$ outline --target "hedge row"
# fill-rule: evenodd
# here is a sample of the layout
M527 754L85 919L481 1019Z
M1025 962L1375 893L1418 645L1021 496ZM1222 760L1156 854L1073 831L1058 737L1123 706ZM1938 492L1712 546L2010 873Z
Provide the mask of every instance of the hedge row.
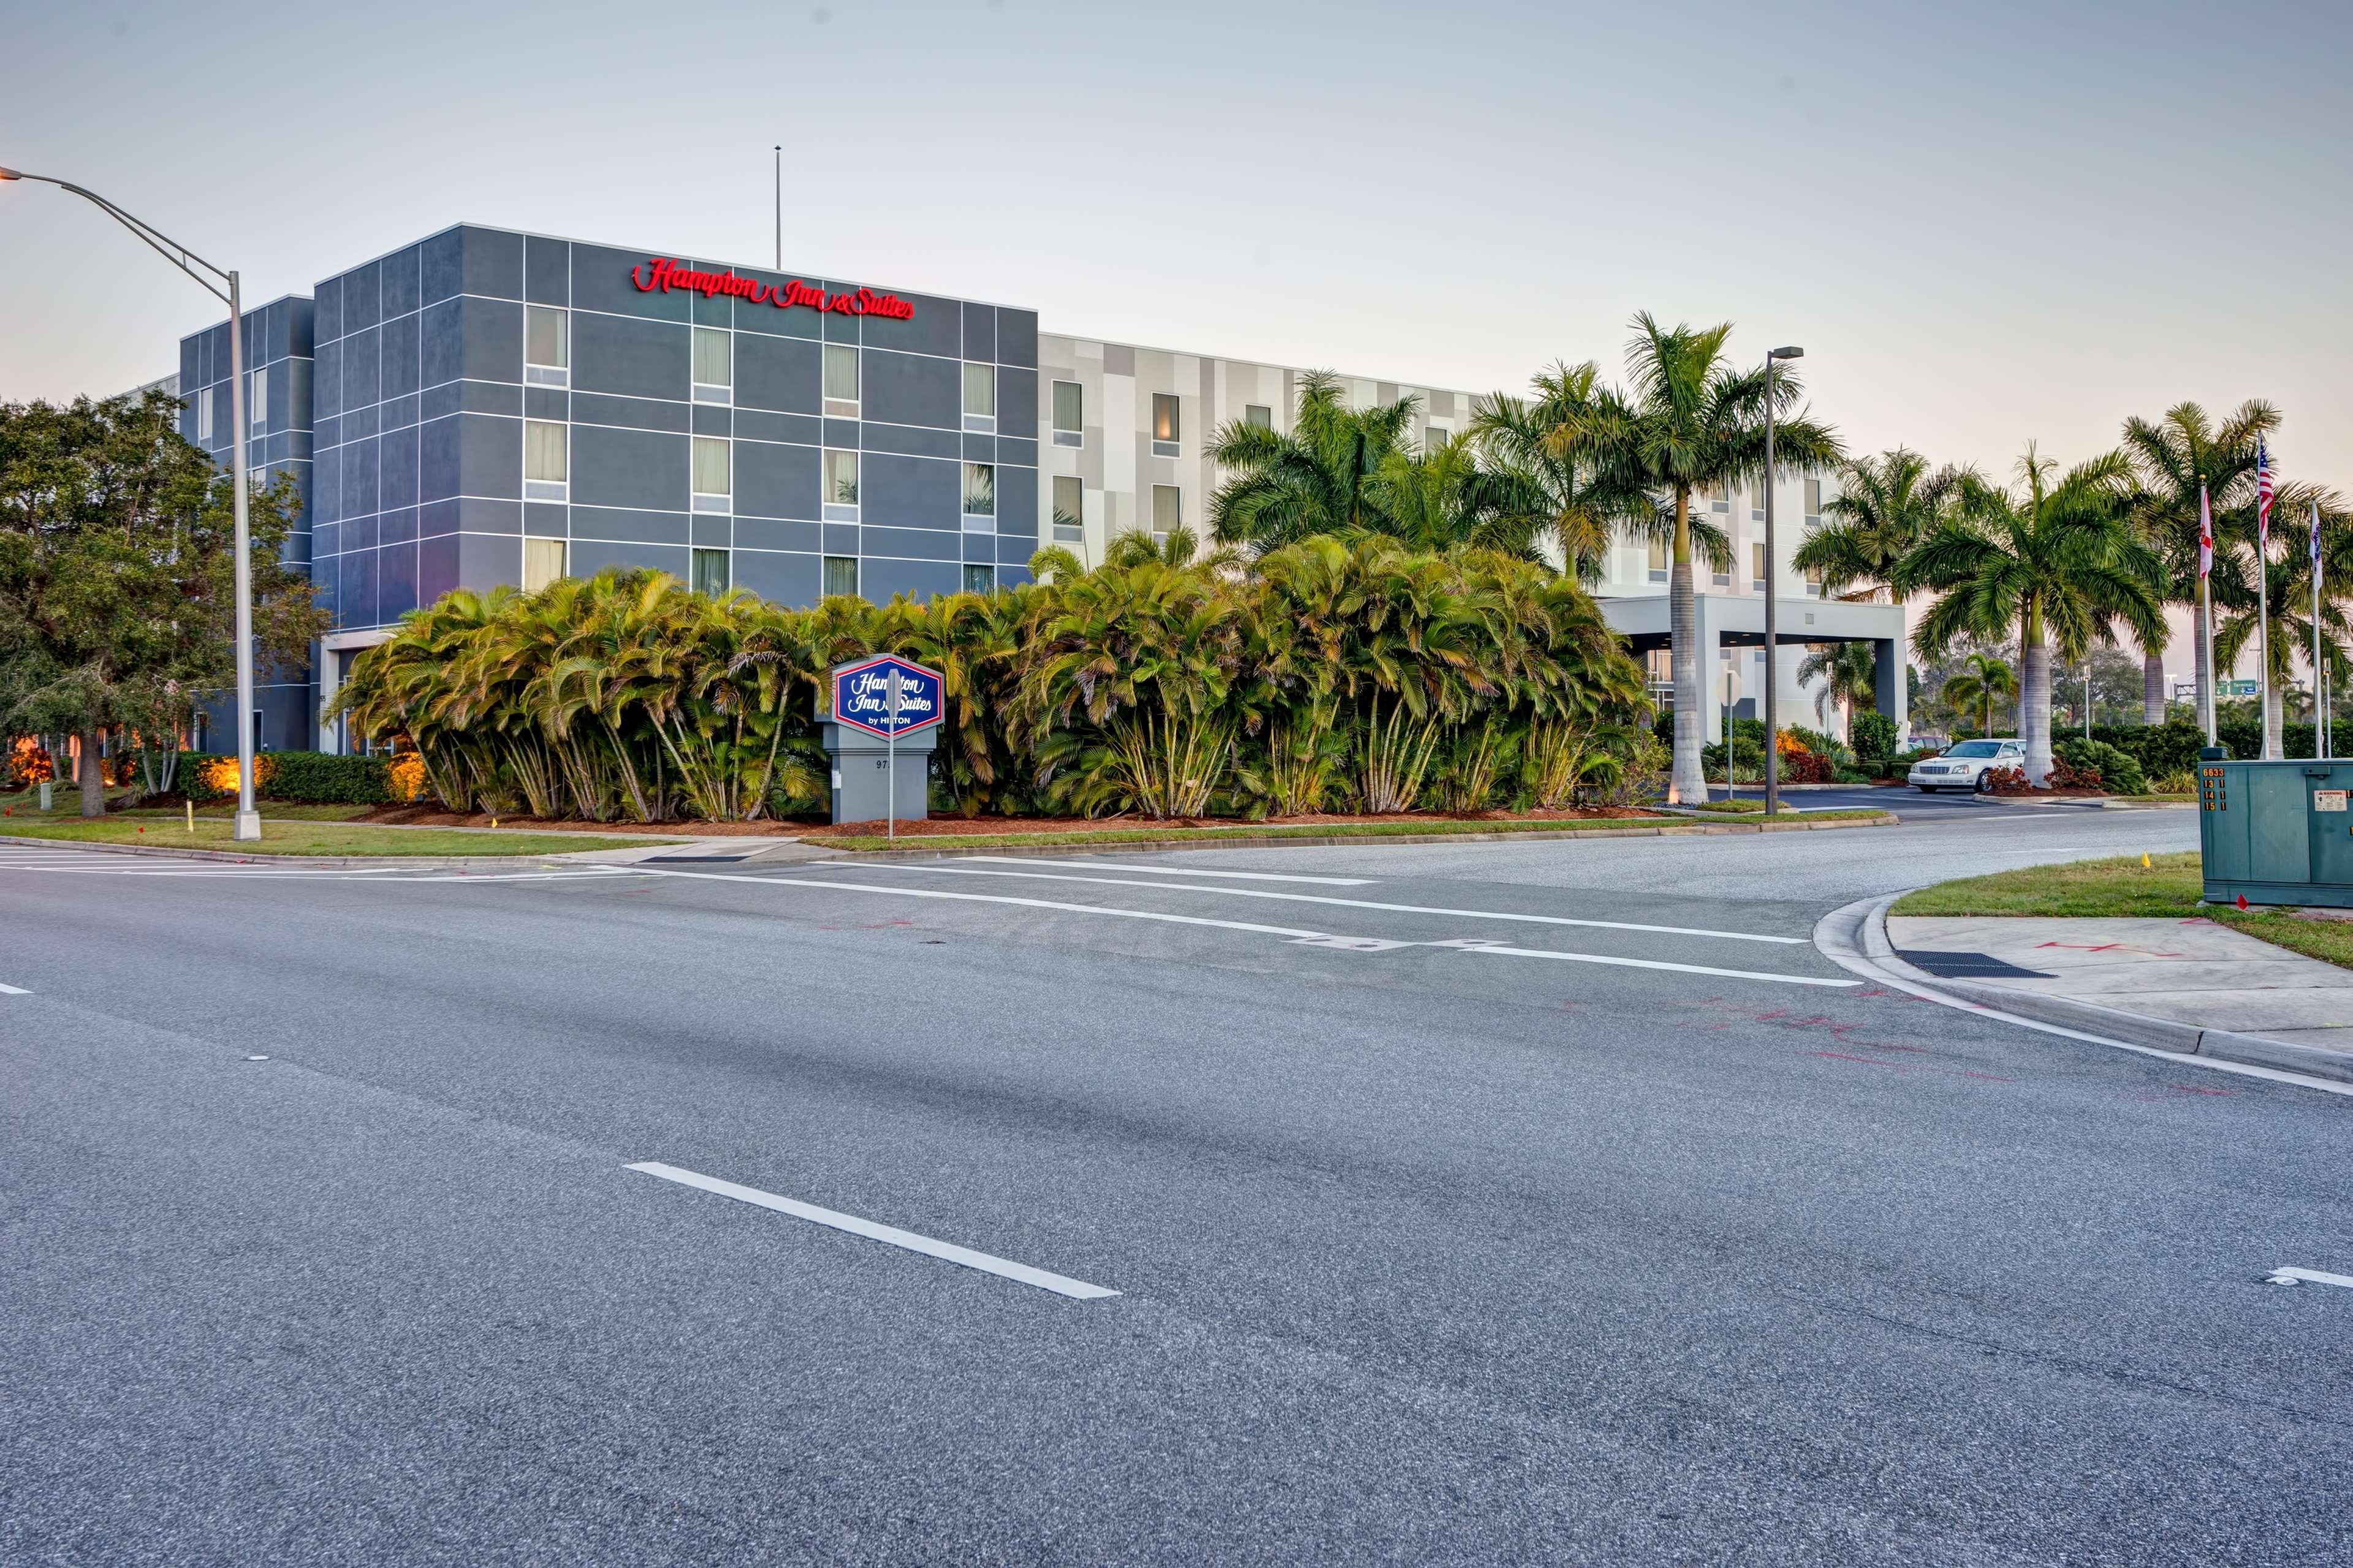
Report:
M2201 727L2188 719L2174 719L2162 725L2094 725L2093 738L2135 757L2152 779L2195 769L2204 741ZM2253 720L2223 720L2217 726L2217 741L2240 761L2259 759L2263 742L2260 725ZM2286 722L2283 728L2283 755L2288 759L2315 757L2316 751L2316 725L2307 722Z
M290 803L372 805L389 804L399 798L388 777L388 759L383 756L337 755L312 752L287 751L265 752L259 759L258 794L265 798ZM187 797L199 802L232 797L237 792L235 756L185 752L179 759L177 783Z

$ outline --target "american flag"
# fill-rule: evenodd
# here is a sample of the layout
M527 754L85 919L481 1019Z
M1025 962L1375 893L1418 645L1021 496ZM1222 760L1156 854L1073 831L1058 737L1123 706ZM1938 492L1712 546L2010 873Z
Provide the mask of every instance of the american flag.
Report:
M2207 488L2201 483L2200 495L2200 527L2199 538L2199 574L2201 580L2209 578L2213 559L2213 539L2211 509Z
M2256 458L2256 466L2259 546L2267 548L2269 519L2274 506L2274 488L2265 444L2259 434Z

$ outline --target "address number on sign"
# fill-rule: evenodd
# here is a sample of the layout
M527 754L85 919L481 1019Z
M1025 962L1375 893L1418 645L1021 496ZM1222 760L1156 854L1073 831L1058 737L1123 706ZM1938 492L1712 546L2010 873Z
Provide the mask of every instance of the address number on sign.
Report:
M2314 809L2318 812L2332 812L2342 813L2348 811L2348 790L2318 790L2314 793Z

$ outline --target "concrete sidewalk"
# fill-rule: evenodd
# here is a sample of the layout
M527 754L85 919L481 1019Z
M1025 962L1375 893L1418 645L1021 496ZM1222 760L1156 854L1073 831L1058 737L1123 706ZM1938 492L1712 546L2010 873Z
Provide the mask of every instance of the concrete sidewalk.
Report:
M2058 919L2014 917L1886 918L1886 940L1896 958L1920 973L1926 984L2021 1014L2158 1047L2249 1061L2353 1080L2353 971L2307 958L2203 919Z

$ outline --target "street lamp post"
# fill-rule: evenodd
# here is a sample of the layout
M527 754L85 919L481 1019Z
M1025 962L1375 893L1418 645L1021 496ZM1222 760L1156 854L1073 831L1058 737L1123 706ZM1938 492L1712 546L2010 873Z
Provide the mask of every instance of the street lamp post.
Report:
M239 273L216 267L95 193L66 181L0 167L0 180L44 183L80 196L102 209L229 308L234 512L234 606L239 786L232 838L240 842L258 841L261 836L259 815L255 805L253 684L248 501L248 453Z
M1767 733L1765 751L1765 812L1767 816L1777 814L1778 806L1777 622L1778 559L1775 546L1774 425L1777 363L1803 357L1802 347L1786 346L1769 351L1767 363L1765 447L1765 543L1766 547L1764 712Z

